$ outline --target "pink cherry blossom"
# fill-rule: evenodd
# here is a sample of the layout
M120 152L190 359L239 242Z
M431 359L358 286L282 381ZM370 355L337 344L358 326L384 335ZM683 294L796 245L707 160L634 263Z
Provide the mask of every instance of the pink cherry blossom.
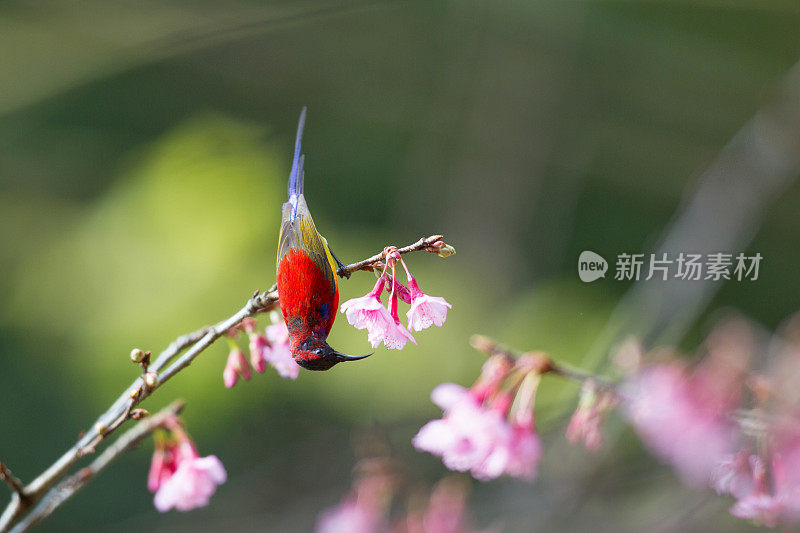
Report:
M240 324L240 328L244 330L248 335L249 341L250 361L252 368L259 373L263 373L266 367L263 355L263 350L270 344L264 335L256 331L257 325L256 321L252 318L245 318Z
M754 521L769 527L773 527L777 525L779 521L781 513L781 503L777 497L764 493L762 494L753 494L740 500L731 508L730 513L734 516L738 518Z
M672 465L685 483L696 486L706 483L714 468L734 450L735 432L727 410L721 410L726 404L718 399L709 400L708 395L713 390L722 390L722 387L698 389L699 383L691 379L684 366L675 362L651 366L638 373L623 388L623 410L644 442L658 457Z
M470 389L451 383L440 384L431 393L431 400L443 410L443 417L429 422L422 427L413 440L415 448L439 456L450 470L468 471L478 480L489 480L504 475L530 480L536 477L542 452L541 442L535 430L533 419L533 404L541 377L535 366L528 366L527 358L520 367L501 354L489 358L483 366L480 377ZM517 377L510 388L503 385L512 372L517 372Z
M385 331L381 340L388 349L395 349L400 350L410 341L416 345L416 341L414 338L405 327L398 323L389 328ZM371 335L370 339L373 343L373 347L378 346Z
M384 276L384 288L387 292L391 292L393 282L395 285L396 291L399 299L407 304L411 304L412 301L410 289L402 283L398 281L392 276Z
M154 452L148 476L148 489L152 492L156 492L164 481L173 475L177 467L173 455L173 451L163 444L158 444Z
M767 488L766 468L762 460L756 454L748 457L748 464L750 468L750 479L751 489L749 494L745 496L739 496L739 500L730 510L732 515L740 518L754 521L773 528L780 521L784 508L781 495L770 494Z
M184 511L207 505L217 486L226 481L226 471L216 456L200 457L193 443L181 426L176 416L165 423L165 427L171 434L165 434L160 429L156 436L156 446L148 478L148 487L151 492L155 492L154 505L161 512L165 512L173 508Z
M369 465L362 468L357 468L358 475L350 495L337 506L322 513L317 523L316 529L317 533L369 533L388 532L387 521L392 501L397 489L398 480L396 466L390 459L381 457L373 457L364 461Z
M255 332L251 332L249 335L250 362L253 369L262 374L266 368L264 353L264 350L269 348L269 342L265 336Z
M461 402L475 403L475 398L470 395L470 390L460 385L453 383L442 383L434 388L431 394L431 398L432 402L446 412L452 407Z
M407 296L410 302L410 292L396 280L394 269L395 255L399 258L399 254L390 250L387 254L387 263L382 274L371 291L365 296L348 300L341 305L340 309L346 316L349 323L358 329L368 329L368 339L374 349L382 343L389 349L402 349L409 341L416 344L414 337L400 322L398 312L398 294L403 300ZM381 301L381 295L387 283L391 283L391 292L388 310ZM385 270L392 264L392 272L391 281Z
M542 456L542 446L540 438L531 424L513 424L509 447L509 455L508 462L505 468L505 474L509 476L514 477L528 481L532 481L537 476L538 470L538 466Z
M600 417L598 411L595 407L583 408L579 407L573 414L567 427L566 434L567 440L573 444L583 441L586 449L593 452L597 452L602 447L603 437L600 427Z
M733 454L729 454L722 458L721 460L711 472L710 477L710 486L719 494L729 494L737 498L744 498L750 494L753 490L754 481L752 464L758 459L757 456L751 455L749 450L745 449Z
M766 526L773 527L779 524L792 525L800 521L800 442L796 420L790 420L787 427L786 421L770 429L772 445L766 453L770 459L766 461L745 449L724 459L712 474L712 486L720 493L729 493L739 500L730 509L731 515L756 522ZM769 476L767 472L767 466L772 468Z
M195 451L191 454L182 456L173 475L163 482L154 497L154 505L162 513L174 508L181 511L186 511L207 505L217 486L226 481L226 472L222 464L215 455L200 458Z
M432 399L445 410L444 418L431 421L424 425L413 439L413 443L416 448L441 457L443 462L449 469L459 471L469 471L478 479L486 480L495 478L505 473L509 458L512 430L505 418L503 409L487 408L480 405L472 395L464 389L452 384L444 384L437 387L432 394Z
M298 377L300 368L291 355L288 330L284 321L267 326L265 331L268 344L263 351L263 358L267 362L278 372L281 377L295 379Z
M367 505L359 505L358 500L354 498L346 501L337 506L322 513L315 528L316 533L376 533L382 530L383 515Z
M453 307L444 298L431 296L427 295L421 291L415 278L413 277L404 261L401 261L407 275L408 287L411 294L411 309L407 312L408 324L408 329L412 331L421 331L433 325L440 327L444 324L447 314L447 309Z
M455 478L443 478L435 487L430 497L428 507L416 529L408 528L409 533L416 531L430 533L469 533L475 530L470 524L466 511L467 487L463 480Z
M383 305L380 298L384 285L383 275L376 283L372 291L363 297L350 299L343 303L340 308L341 312L345 314L349 323L358 329L367 329L369 334L369 340L374 349L382 342L387 331L395 326L394 320L387 309Z
M223 380L226 388L232 388L237 382L240 376L247 381L251 376L250 366L242 351L237 346L233 345L230 351L223 373Z
M397 298L394 283L393 286L389 306L389 312L392 322L383 333L382 343L389 349L402 349L408 341L417 344L414 338L411 334L400 322L398 314L398 298ZM372 335L370 335L370 340L373 340ZM372 347L377 347L374 343Z
M270 346L282 344L289 346L289 334L288 329L284 321L281 320L265 327L265 335Z
M514 363L507 358L501 355L496 355L488 358L486 362L482 365L481 374L474 384L470 389L470 393L481 403L485 402L498 392L502 384L510 374L514 367Z
M771 469L771 476L768 483L765 463L760 460L756 462L751 460L751 465L754 489L748 497L742 499L731 509L731 513L738 517L734 510L741 514L752 511L758 515L750 518L769 526L768 520L779 510L778 521L785 524L797 524L800 520L800 421L794 417L787 417L773 427L771 433L773 443L769 465ZM765 497L770 496L772 500Z
M566 431L566 438L573 444L583 441L586 449L592 452L598 452L603 442L603 435L600 427L604 413L615 405L616 401L612 393L599 393L593 380L587 380L582 385L578 407L571 418Z
M444 298L431 296L423 294L412 300L411 307L407 313L408 323L409 329L415 331L421 331L433 325L440 327L444 324L447 314L447 309L453 307Z

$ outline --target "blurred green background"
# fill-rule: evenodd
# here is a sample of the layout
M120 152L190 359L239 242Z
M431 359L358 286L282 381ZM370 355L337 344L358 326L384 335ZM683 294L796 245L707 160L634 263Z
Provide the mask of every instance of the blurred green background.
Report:
M326 2L97 1L0 3L0 301L0 458L27 481L58 457L137 374L127 355L132 346L159 351L177 335L232 315L255 289L272 285L278 227L299 110L309 106L305 140L306 196L319 227L344 262L361 259L390 243L401 245L441 232L459 253L447 260L419 253L408 260L423 289L454 304L446 327L417 334L419 347L379 352L370 360L284 382L271 370L227 391L222 384L226 344L216 345L143 406L153 410L179 396L188 399L185 419L202 452L218 454L230 474L209 507L187 514L157 514L145 486L151 444L127 455L41 526L41 531L308 531L318 511L334 504L346 493L355 459L352 430L376 424L387 429L396 452L419 482L432 483L446 472L437 459L414 452L409 440L425 420L438 414L427 395L441 381L472 383L483 359L466 344L470 333L486 333L523 349L543 349L564 360L582 362L630 284L607 279L583 285L574 271L579 251L592 249L608 257L649 250L717 154L773 95L800 54L800 8L795 1L750 0L613 2L578 1ZM647 530L726 531L750 527L726 514L727 501L684 490L665 467L656 464L627 433L596 458L564 444L564 417L574 401L574 388L548 381L538 408L547 448L540 479L533 485L504 480L476 484L471 500L474 521L515 531ZM772 329L799 306L800 186L793 184L762 209L748 250L765 256L759 281L724 285L685 337L690 344L707 330L715 310L732 305ZM349 354L367 351L366 336L338 320L330 343ZM364 294L375 278L361 273L341 285L342 300Z

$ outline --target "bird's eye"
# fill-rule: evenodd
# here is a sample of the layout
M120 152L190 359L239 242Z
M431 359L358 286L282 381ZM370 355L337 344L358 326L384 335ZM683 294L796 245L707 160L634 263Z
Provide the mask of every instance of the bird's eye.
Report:
M324 354L324 349L320 347L321 348L317 348L313 351L315 354L320 356Z

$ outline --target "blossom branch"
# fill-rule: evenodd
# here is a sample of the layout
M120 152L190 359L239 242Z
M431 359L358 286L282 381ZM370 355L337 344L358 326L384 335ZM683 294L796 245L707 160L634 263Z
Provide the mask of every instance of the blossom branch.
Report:
M136 379L95 422L91 428L65 453L34 480L12 495L12 499L0 517L0 533L5 533L18 521L26 511L41 500L81 457L93 453L100 443L132 416L134 408L179 372L189 366L194 359L227 331L245 319L274 308L278 302L277 284L261 294L258 290L238 312L214 325L180 336L161 352L155 360L147 366L146 374ZM397 250L402 254L418 251L427 251L448 256L451 249L442 240L442 235L433 235ZM385 251L363 260L346 266L339 270L339 275L346 276L358 270L371 270L384 257Z
M433 235L426 238L422 238L418 241L405 247L396 249L399 254L406 254L412 252L424 250L433 253L441 253L442 249L448 246L442 241L443 235ZM345 267L345 273L340 273L340 276L349 276L350 273L360 270L366 270L371 271L380 266L384 266L378 264L385 259L385 249L384 251L371 257Z
M480 335L473 335L470 339L471 346L477 350L492 356L502 356L513 363L522 355L535 355L538 373L543 374L550 373L572 381L582 383L590 381L597 387L609 391L616 390L616 384L606 379L577 368L555 361L543 352L528 352L524 354L510 348L486 336Z
M21 533L30 529L53 512L58 507L69 499L121 455L136 446L154 431L166 422L170 418L180 413L186 403L182 401L176 401L156 414L147 417L122 435L88 466L62 481L51 490L28 515L13 528L12 533Z

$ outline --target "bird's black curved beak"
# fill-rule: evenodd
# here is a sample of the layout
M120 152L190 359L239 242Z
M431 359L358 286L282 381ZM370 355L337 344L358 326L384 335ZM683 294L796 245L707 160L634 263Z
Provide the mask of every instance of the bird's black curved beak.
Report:
M375 352L369 354L357 356L348 355L344 354L334 351L334 354L338 362L355 361L363 359L368 357Z

